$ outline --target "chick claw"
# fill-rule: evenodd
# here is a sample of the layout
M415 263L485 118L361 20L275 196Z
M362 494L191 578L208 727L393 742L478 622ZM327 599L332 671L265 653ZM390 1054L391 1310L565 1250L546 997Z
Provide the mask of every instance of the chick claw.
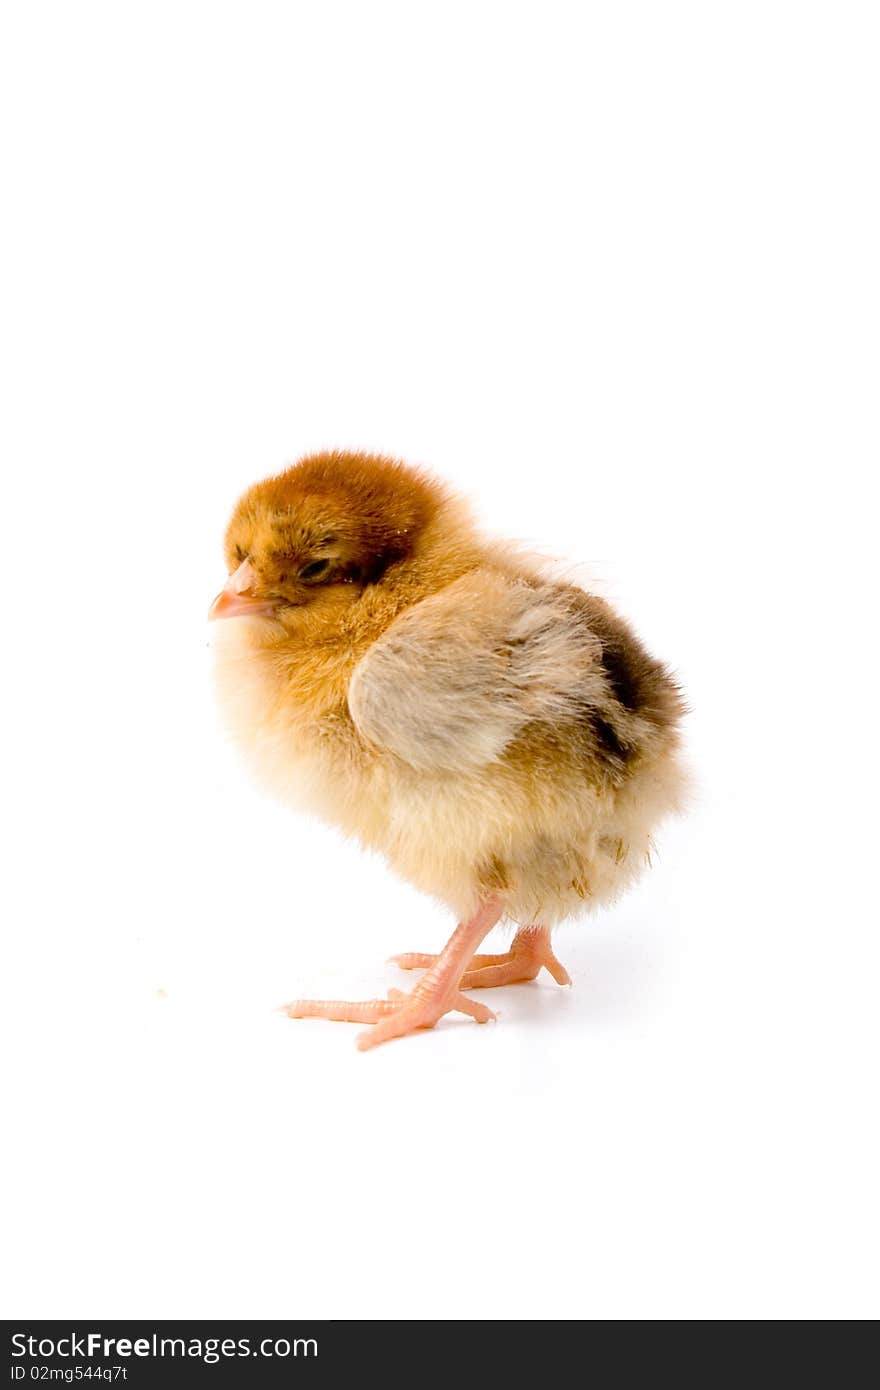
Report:
M377 999L361 1002L298 1000L286 1005L287 1016L291 1018L319 1017L333 1021L374 1023L376 1027L359 1035L356 1041L359 1049L363 1051L389 1040L406 1035L418 1029L431 1029L447 1012L462 1012L481 1024L496 1019L493 1011L481 1004L467 998L457 989L450 991L422 990L421 985L411 994L392 989L386 1000Z
M544 966L559 985L571 985L569 974L555 956L550 945L550 932L545 928L528 928L518 932L507 953L498 955L479 954L472 957L460 983L462 989L486 988L534 980ZM435 955L411 953L391 957L389 962L404 970L432 968L439 958Z

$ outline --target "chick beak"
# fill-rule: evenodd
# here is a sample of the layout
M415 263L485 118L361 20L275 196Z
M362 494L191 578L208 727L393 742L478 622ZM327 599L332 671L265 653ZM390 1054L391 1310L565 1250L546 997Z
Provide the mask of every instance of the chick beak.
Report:
M253 592L256 586L256 575L249 561L245 559L230 577L225 587L217 596L211 606L208 616L209 621L224 618L270 616L275 613L277 606L276 601L261 598Z

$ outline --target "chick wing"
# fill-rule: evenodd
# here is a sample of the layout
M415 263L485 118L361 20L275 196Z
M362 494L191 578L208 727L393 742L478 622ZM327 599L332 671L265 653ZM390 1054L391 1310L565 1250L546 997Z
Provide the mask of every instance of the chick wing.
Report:
M417 770L467 772L498 759L528 723L576 720L603 692L600 643L590 630L584 611L566 588L481 568L462 577L438 593L418 602L397 618L354 668L349 690L349 709L356 727L368 742L386 748Z

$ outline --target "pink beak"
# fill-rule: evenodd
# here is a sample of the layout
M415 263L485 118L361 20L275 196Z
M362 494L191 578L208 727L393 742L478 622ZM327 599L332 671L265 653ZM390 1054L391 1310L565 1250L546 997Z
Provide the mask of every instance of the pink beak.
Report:
M255 585L256 576L249 561L245 560L230 577L224 589L218 594L210 608L208 616L209 620L238 617L247 617L270 616L276 612L277 602L256 597L251 591Z

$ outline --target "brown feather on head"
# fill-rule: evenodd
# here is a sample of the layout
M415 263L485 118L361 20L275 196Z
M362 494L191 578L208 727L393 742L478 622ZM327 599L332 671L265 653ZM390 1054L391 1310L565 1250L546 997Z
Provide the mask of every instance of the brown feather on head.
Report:
M334 590L334 608L341 600L340 585L359 591L364 585L378 581L391 566L406 559L445 495L438 485L416 470L381 456L333 451L309 456L281 474L256 484L239 500L227 530L225 543L227 566L237 581L238 594L246 592L254 605L276 604L279 615L287 607L311 605Z

